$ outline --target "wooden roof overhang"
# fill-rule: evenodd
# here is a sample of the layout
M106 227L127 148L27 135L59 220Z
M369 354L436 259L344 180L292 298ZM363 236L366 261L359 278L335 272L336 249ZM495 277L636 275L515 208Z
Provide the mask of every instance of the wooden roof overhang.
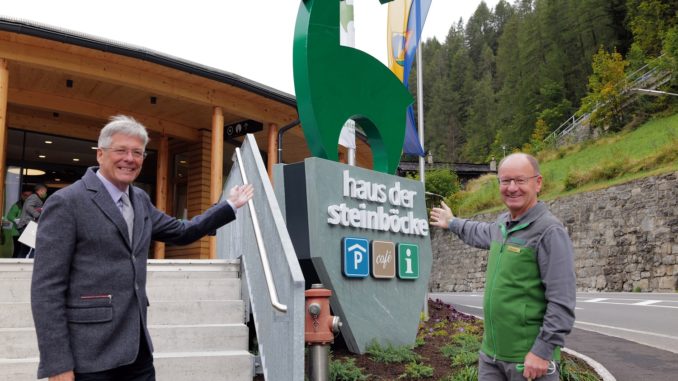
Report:
M133 116L147 127L151 136L150 148L154 148L159 136L166 136L190 142L199 141L201 130L211 130L213 107L222 107L225 124L251 119L264 123L265 129L255 134L260 150L267 151L267 124L274 123L281 127L298 119L294 96L230 73L140 47L49 26L34 22L0 16L0 58L7 60L9 70L8 127L68 136L96 141L100 129L112 115L123 114ZM284 135L284 161L288 163L301 161L310 156L301 127L295 127ZM357 138L357 164L371 168L372 157L369 145Z
M215 106L222 107L225 124L251 119L267 124L274 123L283 126L297 119L296 102L293 96L232 74L146 49L29 22L0 17L0 57L8 61L9 79L7 126L42 132L62 131L69 136L95 140L100 129L112 115L125 114L133 116L147 127L152 138L164 135L190 142L200 140L200 130L211 130L213 110ZM308 155L302 131L294 128L286 136L285 145L294 148L285 153L287 158L301 160ZM266 150L267 127L256 135L262 150Z

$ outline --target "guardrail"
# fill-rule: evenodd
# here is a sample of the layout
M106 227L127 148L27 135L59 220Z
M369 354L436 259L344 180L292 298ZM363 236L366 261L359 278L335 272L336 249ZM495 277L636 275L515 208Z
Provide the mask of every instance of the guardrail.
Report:
M271 270L267 252L263 240L257 216L256 210L254 206L253 200L249 199L248 203L252 224L254 230L261 261L269 294L269 298L273 307L277 310L283 312L287 312L287 306L279 302L277 291L271 274ZM240 152L240 148L235 149L239 169L243 180L243 184L249 184Z
M237 213L237 219L217 230L217 257L227 259L241 258L242 276L242 295L246 308L244 319L248 321L251 313L256 328L257 340L261 369L267 381L304 381L304 302L305 281L279 205L254 136L248 133L235 155L233 166L224 185L224 198L233 186L249 182L254 188L254 196L248 208L240 208Z
M632 97L638 93L633 91L640 88L653 90L661 86L669 81L671 73L658 67L651 67L647 64L626 76L626 78L615 86L621 87L621 94L627 98L622 103L622 107L626 107L633 99ZM579 116L575 113L544 139L544 142L556 146L560 144L562 139L588 122L593 111ZM603 106L598 104L593 110Z

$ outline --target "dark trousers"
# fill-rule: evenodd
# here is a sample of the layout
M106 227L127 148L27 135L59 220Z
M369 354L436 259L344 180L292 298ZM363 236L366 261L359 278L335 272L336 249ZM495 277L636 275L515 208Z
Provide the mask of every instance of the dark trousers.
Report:
M155 371L153 363L153 357L149 349L143 330L141 329L140 347L138 355L134 363L116 368L100 372L88 373L75 373L75 381L155 381Z
M20 256L22 251L22 247L24 246L22 243L18 241L19 235L11 237L13 238L13 258L21 258Z
M27 257L31 250L31 247L28 246L18 241L19 238L22 234L25 229L25 227L21 228L19 228L18 231L19 235L15 237L17 239L14 241L15 247L14 245L13 256L15 258L19 258L23 259Z

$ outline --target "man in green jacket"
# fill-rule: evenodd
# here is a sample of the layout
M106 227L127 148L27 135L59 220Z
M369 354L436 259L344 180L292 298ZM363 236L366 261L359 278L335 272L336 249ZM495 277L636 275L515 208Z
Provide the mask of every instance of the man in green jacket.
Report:
M22 250L22 246L18 239L20 235L18 228L18 223L21 216L24 201L33 193L29 191L23 191L20 196L20 199L15 202L10 208L5 219L11 223L11 233L13 241L13 258L20 258L20 254Z
M449 207L443 203L431 211L431 225L451 230L468 245L489 250L484 297L484 333L479 362L479 380L559 380L556 363L560 358L560 350L574 323L576 289L572 243L565 228L559 220L550 213L546 205L537 200L543 181L537 160L531 155L517 153L508 156L500 162L498 170L500 193L508 211L491 223L471 221L454 217Z

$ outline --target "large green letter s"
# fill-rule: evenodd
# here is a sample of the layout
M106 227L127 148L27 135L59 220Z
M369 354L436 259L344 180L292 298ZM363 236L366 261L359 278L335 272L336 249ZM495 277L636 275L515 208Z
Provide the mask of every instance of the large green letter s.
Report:
M371 56L359 50L340 45L339 19L339 0L302 0L297 17L294 41L294 79L299 115L309 148L314 156L334 160L338 160L337 149L339 136L343 125L350 118L356 120L365 131L372 149L374 170L395 174L400 159L405 131L407 106L412 103L412 97L404 86L388 68ZM392 0L379 0L383 4Z

